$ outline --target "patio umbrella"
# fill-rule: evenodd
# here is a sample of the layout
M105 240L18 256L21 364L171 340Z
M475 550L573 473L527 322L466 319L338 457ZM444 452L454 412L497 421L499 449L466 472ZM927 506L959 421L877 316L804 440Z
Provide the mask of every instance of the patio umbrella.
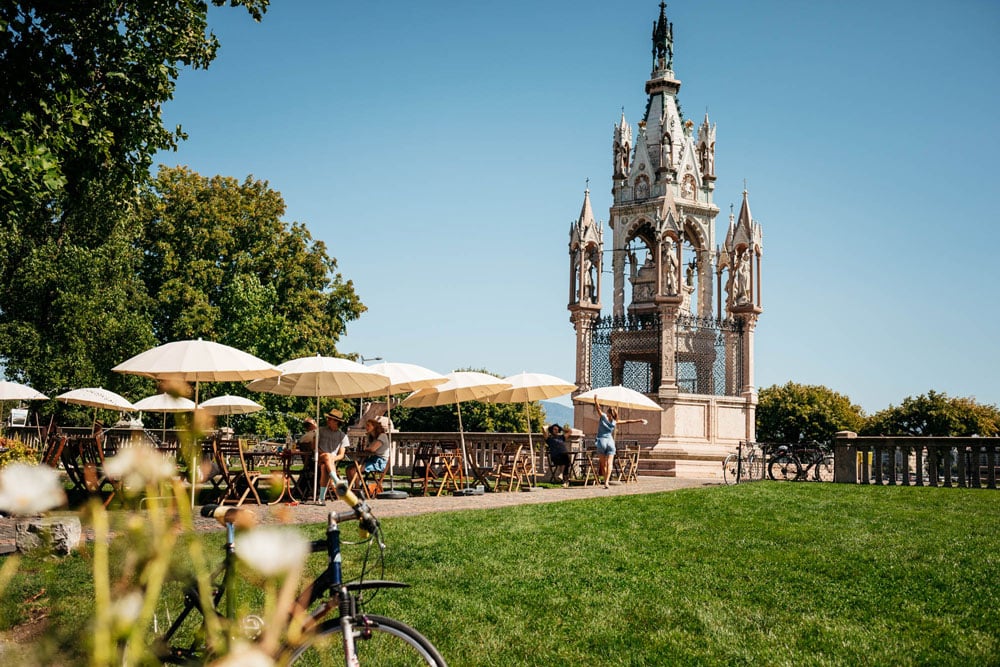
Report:
M198 409L199 382L219 382L238 381L242 382L279 375L280 371L271 364L252 355L232 347L211 341L199 339L194 340L176 341L159 346L138 354L113 368L115 372L139 375L159 380L175 380L193 382L195 386L194 410ZM195 499L195 466L191 465L192 507Z
M210 414L218 416L227 415L227 427L229 424L229 419L230 415L250 414L258 411L263 410L263 406L250 399L238 396L230 395L224 395L204 401L200 407Z
M3 403L9 400L14 400L19 401L46 400L49 398L41 393L26 385L11 381L0 381L0 418L2 418L3 410ZM41 431L39 424L38 429L40 435ZM37 415L36 417L36 426L37 424Z
M663 409L660 405L650 399L643 394L620 385L602 387L581 393L573 397L573 403L592 403L595 395L603 405L623 408L629 408L644 411L662 411Z
M360 396L373 391L385 391L389 383L389 378L359 363L347 359L317 355L287 361L277 367L281 375L252 382L246 387L253 391L260 391L290 396L316 397L316 421L320 424L320 398L327 397L343 398ZM315 503L318 492L318 439L314 451L314 471L313 490Z
M387 397L387 416L391 425L391 398L392 394L407 393L442 384L448 381L447 377L419 365L395 362L386 362L369 367L374 371L388 376L390 384L385 390ZM407 497L406 492L394 490L394 459L390 456L390 491L379 494L378 498L395 499L403 499ZM392 451L392 428L387 429L390 444L390 455Z
M504 403L523 402L528 426L528 433L529 447L532 464L532 487L536 486L536 478L534 465L535 455L531 431L529 407L530 402L553 398L567 394L575 390L576 385L554 376L540 373L521 373L503 379L512 385L509 389L505 389L490 399L493 403Z
M458 415L460 438L462 453L463 474L467 477L467 463L466 450L460 405L461 402L477 400L487 400L505 389L511 388L511 384L502 379L483 373L466 371L447 373L448 382L416 391L401 402L404 407L432 407L455 403Z
M58 395L56 399L65 402L94 408L93 420L95 425L97 409L107 409L122 412L130 412L135 409L133 404L119 394L103 388L80 388Z
M164 413L163 417L161 437L161 442L165 441L165 425L166 413L190 412L194 410L195 406L194 402L186 398L166 393L156 394L158 395L149 396L133 404L136 410L147 412L159 412Z

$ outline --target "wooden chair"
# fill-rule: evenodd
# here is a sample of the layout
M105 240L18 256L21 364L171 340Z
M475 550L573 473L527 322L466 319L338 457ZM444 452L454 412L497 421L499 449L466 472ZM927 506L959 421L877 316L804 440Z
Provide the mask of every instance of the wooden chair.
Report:
M58 468L60 464L63 450L68 439L67 436L59 434L52 434L47 437L41 458L41 463L52 468Z
M105 459L102 444L99 439L91 437L83 437L78 440L78 463L80 464L83 483L88 493L102 495L107 494L102 504L107 507L120 488L120 482L108 476L104 468Z
M351 466L355 469L355 474L354 478L355 482L353 490L362 493L366 499L372 499L384 491L383 484L385 476L388 470L388 458L385 468L381 471L366 472L364 469L364 459L352 461Z
M592 480L595 485L601 482L598 475L599 465L596 450L588 450L581 453L581 459L583 482L583 486L588 486Z
M227 504L231 502L238 506L243 504L251 494L258 504L262 503L256 487L260 474L257 470L248 465L243 454L243 449L239 440L227 438L220 438L215 441L215 461L226 484L225 491L219 501L220 504ZM239 468L233 466L238 460Z
M410 476L410 489L412 493L419 484L423 495L427 495L429 486L435 486L438 479L438 473L434 462L437 456L437 445L430 443L421 443L418 447L412 462Z
M616 458L616 465L619 469L618 480L623 483L637 482L637 475L638 471L640 450L637 444L634 448L626 447Z
M493 468L488 475L494 482L493 490L500 491L505 484L507 491L519 490L524 478L524 464L522 458L523 445L516 443L507 443L495 461Z

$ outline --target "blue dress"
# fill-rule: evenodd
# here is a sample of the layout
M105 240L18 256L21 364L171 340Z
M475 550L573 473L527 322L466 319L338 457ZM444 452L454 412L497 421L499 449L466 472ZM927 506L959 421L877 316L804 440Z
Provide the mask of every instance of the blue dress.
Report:
M597 434L595 441L595 447L598 453L604 455L615 455L616 449L613 434L615 428L616 422L609 420L604 413L600 413L600 419Z

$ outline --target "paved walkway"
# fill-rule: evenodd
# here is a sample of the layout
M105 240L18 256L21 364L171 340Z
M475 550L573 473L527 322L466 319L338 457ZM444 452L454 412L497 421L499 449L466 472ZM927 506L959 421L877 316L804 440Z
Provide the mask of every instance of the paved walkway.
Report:
M402 500L376 499L369 501L375 515L380 518L406 516L435 512L493 508L529 504L537 504L600 497L643 494L720 484L718 479L697 479L662 477L640 477L638 483L622 484L612 484L608 490L596 485L562 488L543 488L533 491L487 493L477 496L458 496L444 495L437 497L412 496ZM255 513L261 523L323 523L329 511L343 511L347 506L338 501L328 499L325 506L302 503L296 505L284 504L269 506L246 505L242 507ZM195 523L197 530L207 530L219 526L214 520L197 517Z
M718 479L651 477L639 477L638 483L612 484L608 490L596 485L561 488L540 488L534 491L487 493L477 496L412 496L402 500L376 499L369 501L375 515L380 518L417 515L425 513L494 508L528 504L538 504L590 498L654 493L684 488L691 488L720 484ZM254 513L261 524L305 524L325 522L329 511L345 511L347 506L338 501L328 499L325 505L305 503L290 504L282 503L270 506L246 505L241 506ZM12 552L14 548L14 526L17 519L0 517L0 555ZM218 529L218 523L213 519L197 515L194 520L196 530L209 531ZM91 531L84 529L85 538L92 539Z

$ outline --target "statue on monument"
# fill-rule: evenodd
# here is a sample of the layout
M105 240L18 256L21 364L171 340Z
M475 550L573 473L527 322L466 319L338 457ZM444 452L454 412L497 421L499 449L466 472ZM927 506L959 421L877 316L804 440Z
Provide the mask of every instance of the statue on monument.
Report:
M743 250L737 256L734 268L735 274L734 279L735 283L734 288L734 302L738 305L742 305L750 303L749 287L750 279L750 256L749 251Z
M678 293L677 286L677 261L675 256L674 245L669 240L665 240L662 245L662 258L663 280L664 293L667 295L675 295Z

